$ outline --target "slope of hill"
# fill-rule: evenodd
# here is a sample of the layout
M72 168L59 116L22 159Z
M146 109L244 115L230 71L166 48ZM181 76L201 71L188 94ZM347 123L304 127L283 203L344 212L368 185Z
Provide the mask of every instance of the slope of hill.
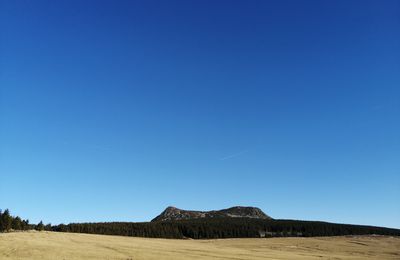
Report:
M203 218L219 218L223 217L240 218L270 219L273 219L265 214L261 209L254 207L246 207L240 206L232 207L227 209L207 211L196 211L184 210L174 207L170 206L165 209L162 213L152 220L152 222L161 221L183 220Z

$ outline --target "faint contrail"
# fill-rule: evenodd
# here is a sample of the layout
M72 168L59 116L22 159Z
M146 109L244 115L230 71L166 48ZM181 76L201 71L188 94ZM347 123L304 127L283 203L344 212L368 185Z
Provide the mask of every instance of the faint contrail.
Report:
M245 150L243 150L243 151L227 156L226 156L222 158L220 158L220 160L224 160L233 158L243 154L249 151Z

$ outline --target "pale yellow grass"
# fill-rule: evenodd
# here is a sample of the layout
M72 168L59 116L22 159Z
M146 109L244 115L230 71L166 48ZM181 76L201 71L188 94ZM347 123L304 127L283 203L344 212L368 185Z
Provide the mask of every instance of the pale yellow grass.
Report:
M45 232L18 232L14 233L0 234L0 259L52 259L134 259L171 259L176 260L185 259L247 259L251 260L266 259L400 259L400 238L396 237L369 236L347 237L303 238L240 239L206 240L177 240L142 238L80 234Z

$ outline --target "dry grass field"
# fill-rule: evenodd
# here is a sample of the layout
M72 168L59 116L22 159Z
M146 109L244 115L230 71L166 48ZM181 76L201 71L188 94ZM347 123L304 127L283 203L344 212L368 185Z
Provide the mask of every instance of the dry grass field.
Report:
M185 259L247 259L251 260L262 259L400 259L400 238L396 237L368 236L346 237L290 238L252 239L197 240L175 240L127 237L49 232L17 232L13 233L0 234L0 259L101 259L169 259L174 260Z

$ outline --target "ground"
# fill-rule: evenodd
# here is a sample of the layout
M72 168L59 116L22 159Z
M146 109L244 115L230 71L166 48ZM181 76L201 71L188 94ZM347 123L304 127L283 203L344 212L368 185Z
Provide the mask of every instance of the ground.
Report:
M43 260L66 259L121 259L125 260L148 259L169 259L174 260L185 259L247 259L251 260L264 259L400 259L400 237L374 236L296 238L240 239L200 240L179 240L142 238L81 234L46 232L16 232L0 234L0 259L39 259Z

